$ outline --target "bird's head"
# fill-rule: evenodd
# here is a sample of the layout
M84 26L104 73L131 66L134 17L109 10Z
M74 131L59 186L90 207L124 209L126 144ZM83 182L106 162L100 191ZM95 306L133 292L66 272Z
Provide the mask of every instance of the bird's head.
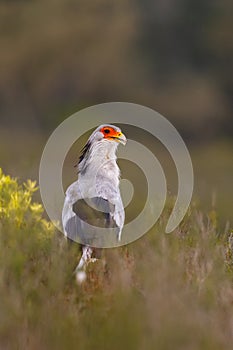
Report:
M121 143L121 144L125 145L127 140L126 139L125 135L122 132L120 128L114 125L108 124L104 125L102 125L97 128L92 134L89 139L90 142L92 143L96 141L104 141L104 142L108 141L112 143L113 142Z
M111 154L115 155L116 149L119 143L125 145L127 140L125 136L122 132L120 128L114 125L109 124L105 124L100 126L92 133L82 151L81 155L79 159L79 172L85 169L87 164L91 162L93 163L98 156L102 157L104 153L105 154Z

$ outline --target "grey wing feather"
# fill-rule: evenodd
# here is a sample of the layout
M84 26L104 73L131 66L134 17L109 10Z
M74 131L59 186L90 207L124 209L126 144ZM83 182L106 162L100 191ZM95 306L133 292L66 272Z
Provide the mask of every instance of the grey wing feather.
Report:
M107 200L101 197L85 198L78 199L77 196L72 196L73 192L69 189L65 202L63 210L63 226L65 234L68 238L79 243L96 247L105 247L116 243L120 233L120 229L114 219L115 205L111 203ZM102 230L107 229L109 230Z

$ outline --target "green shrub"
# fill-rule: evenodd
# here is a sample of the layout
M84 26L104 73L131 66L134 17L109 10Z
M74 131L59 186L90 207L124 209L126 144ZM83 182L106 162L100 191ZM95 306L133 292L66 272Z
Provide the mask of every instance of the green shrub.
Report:
M32 200L33 193L39 189L36 186L36 182L29 180L22 185L18 184L17 180L3 174L2 170L0 168L0 218L1 252L2 266L11 267L9 270L19 278L25 270L26 267L29 261L45 257L49 251L51 243L51 238L54 232L54 228L53 225L42 217L43 211L42 205Z

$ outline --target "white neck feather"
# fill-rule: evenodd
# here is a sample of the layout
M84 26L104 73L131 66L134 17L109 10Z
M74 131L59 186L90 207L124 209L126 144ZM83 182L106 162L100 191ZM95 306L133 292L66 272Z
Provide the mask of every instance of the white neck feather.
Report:
M116 162L116 152L118 144L117 142L106 140L102 140L98 142L94 142L91 146L87 154L84 158L79 164L79 182L91 187L96 186L96 182L99 178L102 183L103 180L107 181L111 181L114 187L118 189L119 183L120 171L118 166Z

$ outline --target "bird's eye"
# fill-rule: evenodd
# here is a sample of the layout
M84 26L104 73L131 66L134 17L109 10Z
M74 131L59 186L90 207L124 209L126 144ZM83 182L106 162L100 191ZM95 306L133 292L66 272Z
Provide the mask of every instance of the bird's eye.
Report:
M104 133L106 134L110 133L110 130L108 129L104 129Z

